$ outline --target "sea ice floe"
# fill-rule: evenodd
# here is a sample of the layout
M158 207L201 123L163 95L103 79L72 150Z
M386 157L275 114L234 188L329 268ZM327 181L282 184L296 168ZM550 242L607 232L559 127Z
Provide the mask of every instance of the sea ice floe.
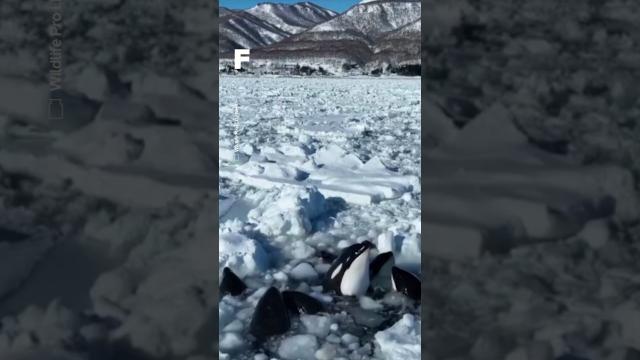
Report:
M253 208L248 214L248 219L257 224L257 229L267 235L285 235L302 236L310 233L313 227L312 221L326 212L326 205L324 196L313 187L298 188L294 188L285 187L278 193L267 194L265 198L261 200L257 207Z
M221 233L219 244L219 259L220 269L228 267L241 277L262 273L269 267L269 258L266 252L260 244L255 240L249 238L244 235L237 233Z
M220 339L219 346L221 351L227 353L232 353L242 348L245 344L244 338L240 334L231 332L225 332L220 334Z
M291 268L290 274L294 279L299 280L309 280L316 279L318 275L314 268L308 263L303 263L296 265L292 270Z
M377 156L365 162L361 161L355 154L348 154L340 147L333 145L321 149L310 157L302 150L297 153L290 152L286 155L274 149L266 152L262 149L265 158L254 157L248 162L234 168L228 164L220 169L221 176L226 176L255 187L269 189L283 184L297 186L315 186L326 197L340 197L351 203L365 205L382 200L396 198L419 187L419 181L416 176L404 175L388 169ZM227 149L223 153L229 153L228 158L232 155Z
M283 339L278 349L278 353L283 359L290 360L313 360L315 357L315 352L318 348L318 343L317 338L313 335L295 335Z
M250 289L232 301L228 295L222 299L219 314L223 332L246 333L248 321L255 315L254 308L269 286L276 287L283 295L295 290L319 300L326 311L313 315L303 314L291 317L291 329L282 336L268 338L263 345L282 359L311 359L384 358L373 354L373 331L385 321L384 311L391 307L403 308L413 313L412 305L400 298L396 301L365 299L362 307L357 298L345 305L342 298L323 292L320 279L328 270L332 259L345 247L368 240L375 243L380 233L388 232L390 249L413 269L419 268L420 238L416 224L420 224L420 179L419 82L412 79L389 79L380 82L367 79L324 81L239 76L225 78L226 85L221 87L221 99L231 100L235 90L242 88L247 92L239 107L240 142L232 136L238 124L233 101L220 101L220 184L221 228L223 233L240 234L261 244L269 257L270 267L259 277L257 272L243 279ZM254 349L247 348L231 355L250 358L256 354ZM363 104L344 97L344 92L363 97ZM246 159L239 161L233 156L236 149L246 154ZM282 101L283 92L288 96L306 101Z
M624 344L635 349L640 349L640 306L637 301L630 300L617 306L613 312L612 318L621 325L621 338Z
M330 333L331 320L328 316L314 315L309 315L303 314L300 318L306 330L309 334L317 336L319 338L324 338Z
M405 314L398 322L388 329L376 333L375 338L381 352L386 360L417 360L421 358L421 323L420 319L413 315L409 314Z

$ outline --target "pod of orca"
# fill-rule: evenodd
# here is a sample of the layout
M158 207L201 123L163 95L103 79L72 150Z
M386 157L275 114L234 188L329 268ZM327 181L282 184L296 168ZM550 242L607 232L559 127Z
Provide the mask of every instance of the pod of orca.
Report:
M360 296L370 293L385 293L392 290L402 294L415 301L420 301L421 287L420 279L412 273L395 266L393 254L389 252L380 254L370 261L370 251L376 246L368 241L346 247L337 258L328 254L320 254L323 260L334 259L323 280L323 291L343 296ZM259 300L249 326L249 333L255 337L259 343L271 336L282 334L289 330L291 326L291 320L290 315L311 314L326 312L325 306L318 300L302 292L287 290L281 292L274 287L270 287ZM220 296L230 295L235 296L241 295L247 288L246 284L228 268L224 268L220 285Z

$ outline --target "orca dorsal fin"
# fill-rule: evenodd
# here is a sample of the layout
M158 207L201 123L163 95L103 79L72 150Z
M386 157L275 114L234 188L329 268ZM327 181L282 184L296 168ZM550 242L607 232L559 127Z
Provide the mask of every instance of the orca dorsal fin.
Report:
M282 334L289 330L291 325L289 315L281 294L275 287L270 287L258 302L249 326L249 333L253 335L258 341L263 341L271 336Z
M240 295L247 287L245 283L230 269L228 267L224 267L222 275L222 280L220 284L220 298L227 294L234 296Z

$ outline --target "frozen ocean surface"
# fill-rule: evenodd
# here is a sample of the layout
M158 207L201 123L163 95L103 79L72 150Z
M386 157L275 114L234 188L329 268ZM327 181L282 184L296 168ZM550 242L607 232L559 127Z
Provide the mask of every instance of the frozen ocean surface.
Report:
M278 356L283 359L397 359L392 346L397 340L413 346L403 359L419 359L420 309L399 294L389 293L374 299L365 297L358 300L322 294L321 279L330 266L321 258L321 251L337 254L346 246L367 240L377 243L381 251L393 251L397 265L420 274L420 224L420 79L392 78L313 78L226 76L221 78L220 100L220 145L221 269L226 265L243 278L250 288L246 298L225 296L220 303L220 356L229 359L251 359L255 356ZM257 348L245 334L257 301L268 286L304 292L323 301L329 310L325 313L294 318L291 331L272 339ZM402 321L409 321L414 330L405 330Z

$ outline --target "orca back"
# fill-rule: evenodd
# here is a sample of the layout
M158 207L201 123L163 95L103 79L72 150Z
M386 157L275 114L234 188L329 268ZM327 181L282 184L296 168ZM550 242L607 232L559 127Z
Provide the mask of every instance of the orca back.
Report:
M304 293L296 291L283 291L282 294L284 302L288 310L296 314L314 314L326 311L325 310L324 305L318 300Z
M386 252L376 256L370 264L369 273L370 271L370 289L376 291L380 290L384 292L391 290L391 270L395 262L392 252Z
M237 296L241 294L247 287L245 283L230 269L226 266L223 270L222 279L220 286L220 297L224 297L227 293L233 296Z
M276 288L270 287L258 302L248 330L258 341L262 341L271 336L282 334L289 330L291 325L289 315L281 294Z

